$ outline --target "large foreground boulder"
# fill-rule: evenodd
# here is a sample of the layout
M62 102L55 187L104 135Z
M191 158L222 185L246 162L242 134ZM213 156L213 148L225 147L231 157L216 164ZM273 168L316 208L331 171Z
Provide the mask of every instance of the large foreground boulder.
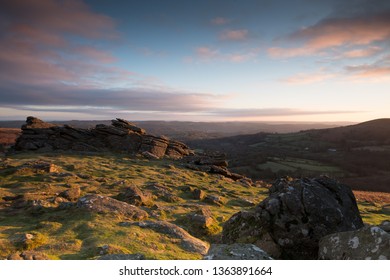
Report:
M319 258L322 259L341 260L345 259L352 260L390 260L390 234L379 227L373 226L367 226L358 230L331 234L324 237L320 240L319 247Z
M270 189L270 195L252 211L235 213L224 225L222 239L224 243L254 243L275 258L290 259L317 259L319 242L320 238L333 233L354 230L364 227L359 213L354 195L349 187L327 177L293 180L281 179L275 182Z

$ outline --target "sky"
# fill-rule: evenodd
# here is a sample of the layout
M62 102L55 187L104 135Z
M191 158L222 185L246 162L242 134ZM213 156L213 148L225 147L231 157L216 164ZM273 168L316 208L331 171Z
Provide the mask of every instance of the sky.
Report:
M310 122L360 122L390 116L390 1L362 0L253 0L237 1L229 0L165 1L145 0L141 1L123 0L0 0L0 120L22 120L31 115L46 120L100 120L118 117L133 120L223 121Z

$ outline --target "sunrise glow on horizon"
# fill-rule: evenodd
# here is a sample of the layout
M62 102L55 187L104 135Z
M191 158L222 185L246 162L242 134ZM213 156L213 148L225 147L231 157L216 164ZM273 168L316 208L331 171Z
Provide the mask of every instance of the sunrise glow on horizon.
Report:
M336 122L358 122L390 117L390 2L361 0L347 1L267 0L169 1L39 0L7 0L0 2L0 120L22 120L31 115L47 120L95 119L109 119L117 117L133 120L225 121Z

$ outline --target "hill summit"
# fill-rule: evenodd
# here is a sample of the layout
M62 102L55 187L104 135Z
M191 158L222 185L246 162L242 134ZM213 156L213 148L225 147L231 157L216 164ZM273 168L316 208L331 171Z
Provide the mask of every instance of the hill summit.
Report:
M57 150L89 151L94 152L105 151L124 152L132 154L140 153L146 156L157 158L166 157L174 159L178 159L194 153L186 145L180 142L169 139L163 136L159 137L147 134L145 130L136 126L132 123L119 118L112 120L112 125L98 124L93 129L76 128L68 125L60 126L45 122L37 118L31 117L27 117L26 124L22 126L22 135L16 140L15 149L20 151L27 150L51 151Z

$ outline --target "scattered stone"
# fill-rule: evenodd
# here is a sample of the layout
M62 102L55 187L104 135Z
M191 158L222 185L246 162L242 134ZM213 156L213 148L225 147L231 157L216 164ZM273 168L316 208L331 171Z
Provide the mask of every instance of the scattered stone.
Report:
M256 246L252 244L242 244L237 243L233 244L211 244L210 248L207 254L204 258L206 260L272 260L272 258L264 251Z
M48 256L45 254L41 252L31 251L25 251L21 253L16 253L12 254L7 257L7 260L49 260Z
M20 253L12 253L14 254L10 254L7 258L7 260L23 260L23 256L22 258Z
M145 260L145 256L142 254L136 253L138 254L110 254L99 257L98 260Z
M81 179L89 180L92 179L92 176L87 174L78 173L77 176Z
M149 215L143 210L135 206L112 198L94 194L90 194L80 198L77 203L77 207L86 210L90 212L99 213L105 214L110 213L118 214L126 216L126 218L136 221L145 220Z
M276 181L270 189L270 196L263 201L252 211L242 211L232 216L224 225L222 239L223 243L268 243L268 247L279 248L281 259L318 259L318 241L324 236L337 232L355 230L364 226L359 213L354 195L349 187L327 177L320 177L311 179L289 180L281 179Z
M186 250L195 253L206 254L209 248L209 244L203 241L192 236L188 232L181 228L171 223L163 221L141 221L134 224L142 228L148 228L152 229L157 232L168 235L172 238L179 239L182 247Z
M192 194L194 198L194 199L203 200L206 196L206 192L200 189L194 189L192 192Z
M38 160L39 161L34 161L28 162L24 164L17 168L16 173L17 174L24 174L29 172L38 174L47 173L56 173L60 172L60 168L54 164L51 163Z
M319 247L319 259L344 260L344 259L351 260L390 260L390 234L376 226L365 226L365 227L355 231L341 232L325 236L320 240Z
M203 236L209 236L215 234L217 230L219 232L220 228L213 216L210 209L206 207L201 207L199 210L194 213L191 213L187 214L188 228L189 232L193 235L198 237Z
M174 194L170 188L164 185L156 183L153 183L153 184L149 186L149 188L155 191L155 195L159 198L167 202L168 202L172 203L183 202L183 199Z
M73 187L60 193L59 196L69 200L71 201L75 201L76 200L80 197L81 193L81 191L79 187Z
M207 203L219 206L221 206L225 204L225 200L222 196L214 195L206 195L206 196L203 201Z
M117 196L117 199L128 203L137 206L151 206L153 205L153 201L151 195L146 193L143 193L138 187L131 185L126 188L125 191Z

